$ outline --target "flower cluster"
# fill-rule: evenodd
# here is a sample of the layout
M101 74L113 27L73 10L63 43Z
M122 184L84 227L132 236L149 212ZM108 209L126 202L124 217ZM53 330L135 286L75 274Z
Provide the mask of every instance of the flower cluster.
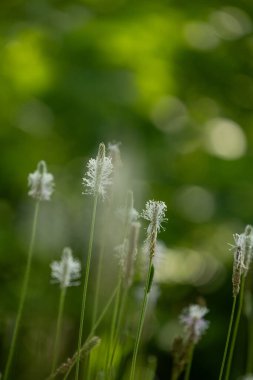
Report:
M181 323L183 324L188 338L192 340L195 343L197 343L209 326L209 321L204 320L204 316L208 313L209 310L206 307L197 305L198 304L194 304L183 310L183 311L179 318Z
M40 161L37 166L37 170L33 173L29 174L28 179L28 185L30 188L28 195L35 199L40 200L38 201L44 200L49 201L54 190L54 178L52 174L47 172L47 167L45 161Z
M112 185L112 181L111 174L112 176L113 167L111 158L105 156L105 147L102 142L99 146L98 154L96 159L91 159L88 161L87 168L88 169L85 177L84 177L82 182L86 189L85 194L90 194L94 196L99 195L104 199L106 195L108 187Z
M79 285L81 283L77 281L81 276L81 265L78 259L73 259L72 251L69 247L65 247L63 250L62 256L60 261L53 261L50 266L51 268L51 275L54 283L59 283L61 288L65 288L67 287Z

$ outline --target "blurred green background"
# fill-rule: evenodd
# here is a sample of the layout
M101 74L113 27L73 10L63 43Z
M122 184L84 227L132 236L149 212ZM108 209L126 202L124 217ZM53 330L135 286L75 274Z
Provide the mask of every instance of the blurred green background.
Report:
M233 243L232 233L242 232L246 223L253 223L253 183L252 179L253 117L253 6L251 0L228 1L187 1L67 0L63 1L31 0L2 0L0 4L0 140L1 144L0 181L0 266L0 371L4 368L18 302L20 285L24 269L34 204L27 196L27 174L35 170L38 161L44 159L55 176L56 190L51 202L42 205L30 288L15 359L15 379L38 379L47 376L50 366L50 345L54 329L59 290L50 283L49 262L60 257L63 246L70 245L78 257L84 257L87 244L91 199L83 196L81 182L87 160L96 153L99 142L121 142L121 154L129 180L128 186L136 193L136 208L142 209L147 199L162 199L168 205L168 224L160 237L164 242L157 264L156 281L159 287L157 306L152 312L145 353L158 356L157 380L167 379L171 366L170 347L175 331L179 330L177 316L183 307L203 296L209 308L210 329L197 348L192 370L192 379L213 379L217 377L224 345L232 299L231 290L232 255L226 243ZM72 354L76 345L81 289L71 288L67 302L64 329L66 344L61 357ZM244 322L239 338L233 380L244 373L247 328Z

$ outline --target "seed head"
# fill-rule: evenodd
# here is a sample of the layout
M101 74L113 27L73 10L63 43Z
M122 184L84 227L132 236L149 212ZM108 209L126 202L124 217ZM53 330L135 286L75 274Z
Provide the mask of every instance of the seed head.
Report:
M188 339L192 340L194 344L196 344L205 332L209 326L209 321L204 320L204 317L208 312L209 311L206 307L197 305L198 304L194 304L183 310L183 311L179 318L180 322L184 325L185 331L187 335Z
M91 158L88 162L87 167L87 172L85 177L84 177L82 182L86 190L83 194L100 195L104 199L106 195L108 188L112 183L111 174L112 176L113 166L110 158L105 156L105 146L102 142L99 146L98 154L96 159Z
M160 229L163 228L161 224L166 221L165 215L167 208L166 204L161 201L157 201L151 200L146 203L146 208L142 211L141 216L145 219L149 221L150 223L147 229L147 236L146 241L145 241L148 246L149 252L151 256L154 256L156 247L157 233L160 232Z
M47 167L45 161L40 161L37 166L37 170L33 173L30 173L28 177L28 187L30 187L30 189L28 193L28 195L37 200L42 201L44 200L49 201L54 190L54 178L52 174L47 172Z
M78 259L73 259L72 255L72 251L69 247L65 247L63 250L62 256L60 261L53 261L50 266L51 268L51 275L54 283L59 283L61 288L64 288L72 286L76 286L80 284L78 280L81 276L81 265Z

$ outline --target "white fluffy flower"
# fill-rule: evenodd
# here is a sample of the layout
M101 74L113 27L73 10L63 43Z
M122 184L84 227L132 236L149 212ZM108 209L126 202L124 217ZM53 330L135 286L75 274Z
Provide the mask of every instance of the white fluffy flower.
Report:
M72 255L72 251L69 247L65 247L63 250L62 256L60 261L53 261L50 266L51 268L51 276L54 283L59 283L62 288L79 285L81 283L77 281L81 276L81 265L78 259L73 259Z
M167 208L166 204L164 202L160 201L158 201L150 200L146 202L146 207L141 214L142 217L147 220L151 222L148 228L149 230L155 229L158 233L162 227L161 224L166 221L165 215Z
M205 307L194 304L183 310L183 311L179 318L180 322L184 325L188 338L192 339L194 343L197 343L209 326L209 321L204 320L204 316L208 313L209 310Z
M43 200L47 200L47 201L51 199L51 196L54 190L54 178L52 174L47 172L47 167L45 161L40 161L37 166L37 170L33 173L29 174L28 179L28 185L30 188L28 195L40 201Z
M157 234L160 230L162 227L162 222L166 222L165 214L167 207L165 203L161 201L157 201L151 200L146 203L146 208L142 211L141 216L142 217L150 222L148 227L147 230L147 237L145 241L145 246L147 250L148 250L151 257L155 256L156 246Z
M111 177L113 169L113 164L112 166L111 158L105 156L105 147L102 142L99 147L98 155L97 155L96 159L91 159L88 161L87 168L88 169L85 177L84 177L82 182L86 189L84 194L100 195L104 199L108 188L112 183L112 179Z

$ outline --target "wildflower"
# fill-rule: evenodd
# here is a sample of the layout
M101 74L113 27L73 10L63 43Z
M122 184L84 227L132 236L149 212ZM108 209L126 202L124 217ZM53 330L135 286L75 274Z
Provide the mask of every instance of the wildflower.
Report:
M87 167L87 171L86 175L83 179L83 184L87 190L82 194L90 194L95 196L100 195L104 200L108 187L113 183L111 178L113 167L111 158L105 156L105 146L102 142L99 146L98 154L96 159L91 158L88 162Z
M54 178L52 174L47 172L47 167L45 161L40 161L37 166L37 170L33 173L29 174L28 179L28 185L30 188L28 195L40 201L43 200L50 200L52 194L54 190Z
M204 319L204 317L208 312L209 311L206 307L197 305L198 304L194 304L183 310L183 311L179 318L181 323L184 325L188 338L194 342L195 343L197 343L209 326L209 322Z
M244 233L240 234L232 234L235 242L234 246L230 244L231 248L229 249L234 250L234 256L233 273L232 277L233 289L233 296L235 297L239 293L241 276L243 273L246 277L252 258L253 242L253 230L251 225L247 225Z
M161 224L167 220L165 217L165 213L167 209L167 207L165 203L161 201L155 201L151 200L146 203L146 207L143 211L141 215L146 220L150 221L150 223L147 229L147 234L146 243L148 246L150 254L151 257L155 255L156 243L157 238L157 234L163 226Z
M75 281L81 277L80 270L81 272L81 265L78 259L73 259L72 255L72 251L69 247L65 247L63 250L62 256L60 261L53 261L50 266L52 271L51 275L54 282L60 284L61 288L67 288L65 287L75 286L80 284L80 281Z

